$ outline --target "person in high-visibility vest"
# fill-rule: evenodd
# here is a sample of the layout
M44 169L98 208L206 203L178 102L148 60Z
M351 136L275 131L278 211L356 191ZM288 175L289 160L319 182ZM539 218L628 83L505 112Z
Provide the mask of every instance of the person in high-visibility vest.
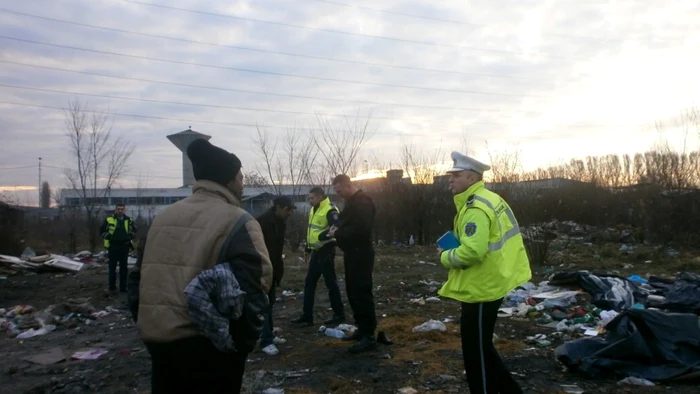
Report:
M100 232L104 242L104 246L108 251L108 259L109 257L108 270L109 292L113 294L117 292L116 283L116 276L117 264L119 267L119 291L123 293L127 291L127 283L128 259L130 250L133 246L131 241L136 230L132 219L125 214L125 204L116 204L113 216L107 217L100 228Z
M339 211L326 195L323 189L319 187L314 187L309 191L308 200L312 207L309 213L307 236L307 254L310 254L309 264L305 281L302 316L292 321L293 324L312 325L314 320L313 311L317 283L322 275L329 293L329 299L333 312L333 316L323 324L330 325L339 324L345 322L345 314L335 270L335 258L336 240L327 234L331 227L338 224L339 218Z
M483 180L483 172L489 170L490 166L457 152L451 154L453 168L448 171L450 175L449 185L454 197L457 213L454 220L454 234L460 246L449 250L438 249L441 264L449 270L448 280L439 291L439 295L461 301L461 339L466 376L471 393L522 393L522 390L504 364L493 344L493 334L498 311L505 296L520 285L530 280L532 276L529 261L517 221L509 205L498 195L486 189Z

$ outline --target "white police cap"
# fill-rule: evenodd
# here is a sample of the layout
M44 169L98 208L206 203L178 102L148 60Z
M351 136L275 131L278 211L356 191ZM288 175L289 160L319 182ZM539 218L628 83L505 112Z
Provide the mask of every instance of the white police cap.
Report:
M451 157L453 161L453 168L447 171L448 173L469 170L482 174L486 171L490 170L491 167L474 159L455 151L451 152Z

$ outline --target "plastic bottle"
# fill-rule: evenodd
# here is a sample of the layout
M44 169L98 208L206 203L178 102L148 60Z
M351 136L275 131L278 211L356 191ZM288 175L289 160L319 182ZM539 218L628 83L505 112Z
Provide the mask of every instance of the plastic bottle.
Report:
M326 336L337 338L341 338L345 337L345 333L343 331L336 329L332 328L328 328L324 331Z
M529 308L528 312L537 312L541 311L545 309L545 305L542 303L541 303Z

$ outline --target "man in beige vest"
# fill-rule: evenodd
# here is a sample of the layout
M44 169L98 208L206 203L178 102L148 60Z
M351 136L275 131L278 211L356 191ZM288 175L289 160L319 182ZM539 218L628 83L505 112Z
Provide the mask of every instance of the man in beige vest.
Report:
M138 313L137 323L140 334L152 357L152 393L198 392L215 393L240 393L246 357L257 346L264 319L263 315L268 305L267 293L272 281L272 267L259 224L239 206L243 188L240 160L234 155L203 140L194 140L187 149L196 181L192 195L170 206L156 217L148 233L140 274ZM184 292L185 288L204 271L210 272L216 264L227 265L245 294L242 315L234 320L222 319L229 322L228 332L235 351L222 351L210 340L212 328L193 323L192 301ZM204 298L215 300L225 296L221 291ZM221 289L231 283L224 283Z

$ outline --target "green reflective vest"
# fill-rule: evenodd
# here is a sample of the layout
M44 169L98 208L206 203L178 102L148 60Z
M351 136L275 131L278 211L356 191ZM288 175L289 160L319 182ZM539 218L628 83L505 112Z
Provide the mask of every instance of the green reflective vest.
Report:
M326 244L336 241L332 239L322 241L318 238L322 233L330 228L327 218L328 213L333 210L338 211L334 204L333 204L327 196L325 199L320 202L317 208L312 208L309 213L307 236L307 248L314 250L318 250Z
M110 216L106 218L108 226L107 232L110 236L114 234L117 224L117 220L114 216ZM131 219L126 219L125 217L124 222L125 229L127 235L130 235L132 231L132 223ZM110 245L110 239L104 239L104 247L108 249Z
M441 253L441 264L450 270L447 281L438 293L442 296L468 303L478 303L498 300L523 283L529 281L532 276L528 258L518 224L510 207L500 196L486 189L482 180L474 184L466 191L453 197L458 211L454 221L454 233L460 242L460 247Z

